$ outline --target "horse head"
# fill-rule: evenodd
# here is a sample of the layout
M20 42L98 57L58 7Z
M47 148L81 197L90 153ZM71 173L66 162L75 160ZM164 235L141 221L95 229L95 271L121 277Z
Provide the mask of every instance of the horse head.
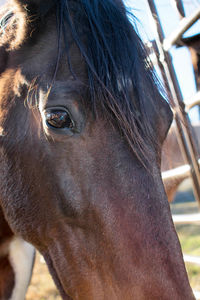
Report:
M118 0L103 0L89 1L83 0L65 1L17 0L5 8L3 15L4 25L1 35L2 54L7 58L1 69L0 88L0 127L2 127L0 169L0 203L6 218L14 233L34 245L43 255L60 292L64 299L96 299L193 299L186 273L179 244L172 221L160 174L160 158L161 148L172 119L172 114L167 103L160 94L151 66L146 58L143 45L126 14L124 5Z

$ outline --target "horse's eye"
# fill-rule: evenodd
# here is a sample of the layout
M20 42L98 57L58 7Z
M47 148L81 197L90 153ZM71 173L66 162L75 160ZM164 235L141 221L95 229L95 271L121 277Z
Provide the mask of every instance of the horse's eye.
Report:
M57 110L52 110L54 111L47 112L45 113L46 121L47 125L51 127L60 129L61 128L69 128L69 129L73 128L74 124L68 112L67 111Z

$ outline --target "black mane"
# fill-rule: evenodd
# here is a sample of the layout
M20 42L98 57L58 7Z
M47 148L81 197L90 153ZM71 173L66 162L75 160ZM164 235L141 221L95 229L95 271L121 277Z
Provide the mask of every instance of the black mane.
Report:
M58 12L60 28L66 33L66 24L70 27L72 35L80 50L80 51L86 62L88 73L89 85L92 107L95 115L101 108L103 115L107 114L118 127L127 140L131 148L137 157L143 162L150 159L150 156L148 144L155 144L155 138L152 133L154 131L150 127L150 121L148 118L147 103L147 99L153 103L153 99L159 96L158 89L152 67L148 64L146 52L142 43L128 17L124 6L121 1L111 0L85 0L73 1L59 0ZM81 37L85 37L83 41Z

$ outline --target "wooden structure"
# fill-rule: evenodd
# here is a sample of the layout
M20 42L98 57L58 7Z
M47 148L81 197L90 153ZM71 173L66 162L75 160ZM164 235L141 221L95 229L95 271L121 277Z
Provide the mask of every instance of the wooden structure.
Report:
M189 110L195 106L200 104L200 91L197 91L196 95L190 100L188 105L184 105L184 100L181 92L169 51L174 44L180 46L188 44L184 42L183 35L200 17L200 2L198 7L189 17L185 17L183 2L180 0L173 0L171 1L180 18L179 26L172 32L170 36L166 37L164 35L156 5L154 0L147 0L149 6L154 27L155 39L151 44L149 51L153 56L160 69L165 87L169 97L172 108L174 112L174 117L177 128L177 137L185 162L184 166L171 170L163 172L162 176L164 181L174 177L181 172L186 172L191 175L194 193L196 199L200 206L200 160L198 160L195 139L191 130L191 126L188 114ZM192 224L190 223L200 224L200 213L189 215L174 215L173 218L175 224ZM200 264L200 257L192 257L188 255L184 255L185 262ZM194 291L196 298L200 300L200 293ZM196 86L198 89L198 80L196 76Z

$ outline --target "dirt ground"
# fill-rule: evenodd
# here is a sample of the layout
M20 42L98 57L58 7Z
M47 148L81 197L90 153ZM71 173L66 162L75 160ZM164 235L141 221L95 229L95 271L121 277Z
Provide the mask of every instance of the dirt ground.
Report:
M37 253L36 258L36 262L34 267L33 276L28 291L26 298L26 300L61 300L61 298L52 280L47 268L46 264L45 264L43 259L39 253Z

